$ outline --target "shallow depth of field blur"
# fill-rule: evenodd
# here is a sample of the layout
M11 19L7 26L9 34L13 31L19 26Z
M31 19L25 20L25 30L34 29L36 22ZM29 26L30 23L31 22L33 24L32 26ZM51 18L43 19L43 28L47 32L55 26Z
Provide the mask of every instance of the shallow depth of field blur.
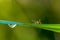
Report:
M31 23L32 25L32 20L37 20L41 19L41 22L45 24L53 24L60 23L60 0L0 0L0 20L7 20L21 22L27 23ZM13 29L9 27L9 26L4 24L0 24L0 40L60 40L60 33L55 32L47 30L30 27L28 27L18 26L18 25L14 28Z

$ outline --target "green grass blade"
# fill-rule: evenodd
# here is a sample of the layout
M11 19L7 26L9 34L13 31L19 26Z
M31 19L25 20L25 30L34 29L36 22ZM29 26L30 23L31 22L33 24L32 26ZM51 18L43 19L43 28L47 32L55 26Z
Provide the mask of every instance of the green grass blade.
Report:
M35 26L33 27L44 29L56 32L60 32L60 24L32 24L32 26Z

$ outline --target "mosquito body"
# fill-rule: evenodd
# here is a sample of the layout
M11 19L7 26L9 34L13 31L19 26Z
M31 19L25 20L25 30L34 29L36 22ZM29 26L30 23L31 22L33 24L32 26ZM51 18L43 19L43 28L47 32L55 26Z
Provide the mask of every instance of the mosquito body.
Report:
M40 19L38 20L32 20L33 24L41 24L41 20Z

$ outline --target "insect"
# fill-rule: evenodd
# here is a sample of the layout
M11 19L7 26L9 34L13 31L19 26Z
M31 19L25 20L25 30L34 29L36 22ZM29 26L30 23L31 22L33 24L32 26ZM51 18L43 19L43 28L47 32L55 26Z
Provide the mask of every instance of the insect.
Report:
M33 24L41 24L41 20L40 19L38 20L32 20Z

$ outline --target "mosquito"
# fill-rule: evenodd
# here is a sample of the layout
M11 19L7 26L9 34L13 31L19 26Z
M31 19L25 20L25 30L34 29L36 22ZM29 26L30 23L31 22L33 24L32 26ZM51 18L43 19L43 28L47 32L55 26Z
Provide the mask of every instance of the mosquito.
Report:
M33 24L41 24L41 20L40 19L38 20L32 20Z

